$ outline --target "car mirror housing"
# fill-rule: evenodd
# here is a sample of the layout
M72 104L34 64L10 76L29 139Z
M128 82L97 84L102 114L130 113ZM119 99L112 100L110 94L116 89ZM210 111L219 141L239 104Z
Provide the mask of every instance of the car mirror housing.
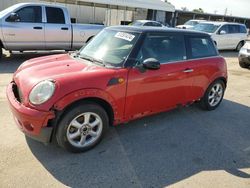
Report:
M142 66L146 69L152 70L156 70L160 69L160 63L157 59L153 58L147 58L149 59L145 59L142 64L144 65Z
M8 16L8 21L11 22L19 22L20 20L20 18L18 14L16 13L11 13L9 17Z
M227 33L225 30L222 30L218 33L221 35L223 35Z

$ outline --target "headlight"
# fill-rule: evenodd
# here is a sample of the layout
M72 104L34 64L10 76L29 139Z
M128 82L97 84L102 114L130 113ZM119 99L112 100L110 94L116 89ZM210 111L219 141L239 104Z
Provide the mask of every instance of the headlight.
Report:
M53 95L55 90L55 86L54 82L53 82L49 80L46 80L39 82L32 90L29 95L29 100L32 104L37 105L39 105L49 100L52 96Z

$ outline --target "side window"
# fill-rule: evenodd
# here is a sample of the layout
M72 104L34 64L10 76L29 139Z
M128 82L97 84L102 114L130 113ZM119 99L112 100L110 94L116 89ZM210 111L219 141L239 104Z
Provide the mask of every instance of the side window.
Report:
M247 33L246 27L242 25L240 25L240 33Z
M153 26L153 22L148 22L143 25L145 26Z
M190 37L189 40L190 45L191 49L191 58L199 58L212 56L216 56L217 54L217 52L213 43L211 39L207 37Z
M61 24L65 24L65 18L63 10L59 8L47 7L46 7L47 23Z
M160 63L166 63L176 61L181 61L186 59L186 52L184 38L182 35L166 34L147 34L147 35L139 52L137 58L137 63L142 63L145 59L149 58L153 58L157 59Z
M225 31L227 35L229 32L229 30L228 25L225 25L221 27L219 31L220 34L221 31Z
M230 34L239 33L240 27L239 29L239 25L229 25L229 32Z
M162 25L156 22L153 22L153 26L158 27L162 27Z
M40 6L29 6L27 7L21 8L21 9L16 12L16 13L19 17L18 23L19 22L36 23L41 23L42 21L42 11ZM8 18L5 20L8 21Z

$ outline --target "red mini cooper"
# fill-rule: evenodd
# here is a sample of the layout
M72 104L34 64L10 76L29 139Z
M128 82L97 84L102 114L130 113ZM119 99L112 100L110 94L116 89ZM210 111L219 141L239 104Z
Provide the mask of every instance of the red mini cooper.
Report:
M71 54L55 55L28 60L21 65L15 73L12 82L8 85L7 94L11 109L18 127L27 135L42 142L48 142L55 137L59 145L72 152L80 152L85 151L97 145L110 125L115 125L146 116L189 104L198 101L205 110L215 110L222 101L227 82L227 70L225 61L218 53L214 44L209 35L192 31L161 28L115 27L111 27L103 30L84 47L79 51Z

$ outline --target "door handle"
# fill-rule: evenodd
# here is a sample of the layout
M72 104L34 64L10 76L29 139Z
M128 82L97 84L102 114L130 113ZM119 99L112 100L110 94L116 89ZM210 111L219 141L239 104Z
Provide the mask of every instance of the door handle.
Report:
M33 27L33 29L38 30L42 30L44 28L40 27Z
M192 69L188 68L183 71L185 73L189 73L195 71Z
M62 27L61 30L68 30L70 28L64 27Z

